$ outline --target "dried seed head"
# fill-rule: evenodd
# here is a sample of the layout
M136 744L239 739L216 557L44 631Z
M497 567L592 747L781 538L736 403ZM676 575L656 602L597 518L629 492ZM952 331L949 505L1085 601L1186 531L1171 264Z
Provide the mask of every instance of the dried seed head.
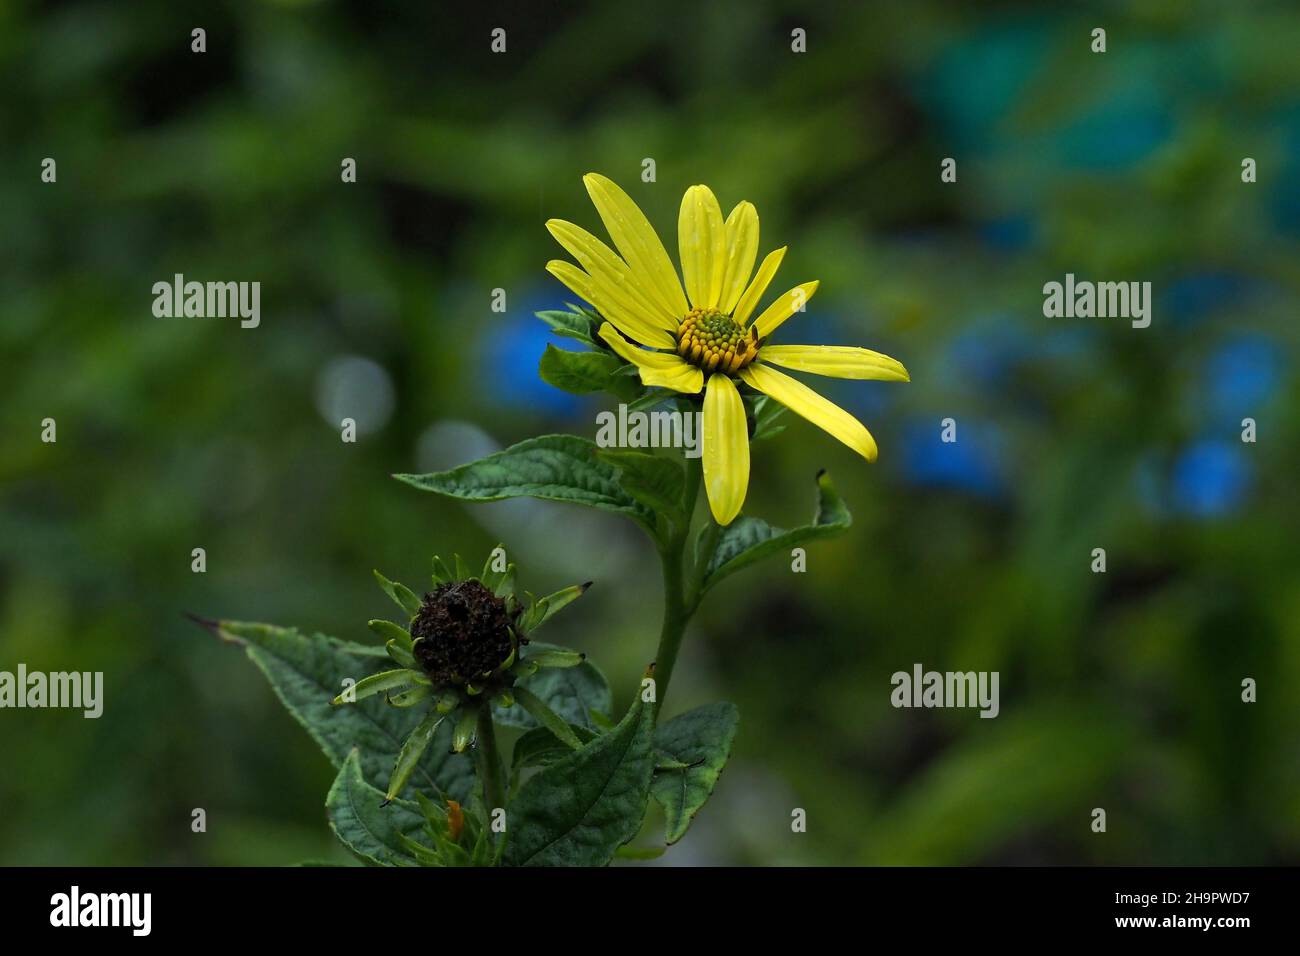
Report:
M514 648L512 633L512 617L503 599L497 597L479 581L471 579L442 585L432 592L425 594L421 608L411 623L410 630L414 640L413 653L418 663L436 683L461 684L480 679L496 670L509 658Z

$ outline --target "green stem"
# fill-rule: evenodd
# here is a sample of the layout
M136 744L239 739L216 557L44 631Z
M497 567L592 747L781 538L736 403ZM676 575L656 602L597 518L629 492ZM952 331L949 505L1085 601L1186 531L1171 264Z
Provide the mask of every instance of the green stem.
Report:
M484 699L479 712L477 726L475 754L478 759L480 777L489 811L505 807L506 803L502 781L502 772L491 711L491 707L488 701Z
M707 518L708 523L701 533L699 546L696 552L696 563L692 569L692 576L688 586L687 597L687 609L692 614L698 605L704 586L704 579L720 538L722 529L710 514Z
M675 666L686 628L694 608L688 600L684 570L684 554L701 483L701 464L699 459L688 459L683 504L685 519L660 550L664 591L664 610L658 647L655 658L656 712L661 709Z

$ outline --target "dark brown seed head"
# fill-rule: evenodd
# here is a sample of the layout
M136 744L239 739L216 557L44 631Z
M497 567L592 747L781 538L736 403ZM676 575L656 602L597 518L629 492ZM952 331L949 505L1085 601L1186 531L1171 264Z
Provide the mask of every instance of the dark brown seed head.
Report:
M476 579L440 585L435 591L425 594L423 604L409 627L414 640L413 653L418 663L436 683L465 684L482 678L505 662L513 648L511 633L512 619L505 603Z

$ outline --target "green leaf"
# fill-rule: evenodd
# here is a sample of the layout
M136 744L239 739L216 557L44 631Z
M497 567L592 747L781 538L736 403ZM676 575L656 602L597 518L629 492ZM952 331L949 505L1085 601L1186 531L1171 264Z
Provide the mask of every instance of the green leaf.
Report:
M653 512L668 514L678 525L684 523L683 502L685 483L685 473L682 466L670 458L638 451L604 449L599 453L600 457L618 469L618 476L626 492Z
M742 516L723 530L708 564L701 589L702 594L728 576L774 553L787 552L794 546L812 540L837 535L851 525L851 515L825 472L818 474L819 497L817 511L811 524L788 530L777 528L760 519Z
M511 756L511 769L516 770L528 766L544 766L573 753L573 748L562 742L546 727L538 727L526 732L515 742ZM577 725L568 725L572 733L584 744L590 741L599 735L596 731Z
M435 589L444 584L455 582L458 579L455 572L440 556L436 555L432 559L432 568L431 581Z
M588 660L569 668L543 668L533 675L520 679L515 687L530 691L568 723L596 730L591 715L593 710L605 713L612 711L612 698L607 681L599 669ZM493 716L498 724L529 729L539 726L536 720L519 705L508 708L493 707ZM530 653L561 651L565 649L535 641L522 650L526 662Z
M407 738L398 755L385 796L386 800L393 800L405 787L410 776L432 740L444 716L431 709Z
M405 585L388 579L377 570L373 570L373 574L386 594L400 607L407 613L408 620L417 614L421 606L421 599Z
M547 324L558 335L577 339L597 348L604 348L603 344L596 337L596 331L600 325L586 315L578 312L574 306L575 311L567 312L555 310L535 313L537 317Z
M409 650L413 643L409 630L389 621L380 619L368 620L368 627L384 641L395 641L401 646Z
M496 597L505 598L513 598L515 591L517 572L515 563L509 563L505 571L493 588L493 592Z
M542 649L534 647L527 656L528 662L541 667L572 667L577 666L586 660L585 654L576 651L564 649Z
M678 394L670 390L656 387L648 387L643 395L635 400L627 403L627 412L649 410Z
M519 628L525 633L529 633L541 626L555 614L584 594L593 582L587 582L583 584L571 586L539 599L523 613L519 622Z
M637 521L653 533L655 525L655 514L623 490L614 467L598 458L596 445L591 440L569 435L548 435L527 440L484 458L444 472L421 475L399 474L394 477L414 487L466 501L495 501L518 497L528 497L572 503L623 514Z
M545 728L555 735L559 740L575 750L582 748L582 742L563 719L556 714L546 703L524 688L516 686L514 693L516 701Z
M356 682L354 686L346 688L331 701L336 706L348 706L384 691L407 687L418 682L416 672L404 667L369 675Z
M785 430L786 424L780 424L779 420L787 410L785 406L765 395L759 395L754 401L752 409L753 432L751 441L758 441L772 438Z
M415 670L418 666L414 658L409 640L405 642L400 642L395 639L386 642L385 648L390 657L397 663L403 667Z
M397 707L411 707L430 699L434 694L434 688L429 685L416 685L410 688L396 693L387 693L387 701L390 706Z
M504 855L507 866L601 866L610 863L618 847L630 841L639 831L646 807L653 765L653 707L644 707L638 694L625 718L609 733L595 738L579 750L541 770L525 783L511 809L511 835Z
M478 709L473 707L466 707L462 711L454 727L452 739L452 749L458 753L462 752L468 748L474 741L476 734L478 719Z
M710 796L727 760L736 732L739 714L734 704L720 702L697 708L661 724L655 733L655 745L658 751L687 766L683 769L660 770L655 774L651 787L651 793L664 810L666 818L666 843L675 843L684 835L691 821Z
M508 568L508 564L499 571L494 570L493 566L498 557L498 550L503 556L505 553L504 546L500 543L489 552L479 576L480 582L489 590L494 592L501 582Z
M423 831L424 818L414 803L396 800L385 805L385 795L367 782L364 776L358 751L354 750L347 755L327 796L326 809L331 828L345 847L365 863L380 866L411 862L411 857L401 838Z
M343 678L360 679L390 667L385 649L346 642L319 633L308 637L297 630L253 623L224 621L212 625L221 638L244 647L249 657L265 675L283 704L318 744L334 766L340 767L354 747L359 749L361 771L366 782L382 793L404 741L424 717L420 708L405 709L389 706L379 696L337 707L330 702L342 687ZM438 793L463 802L468 799L474 785L473 765L467 757L450 755L450 729L442 728L412 773L409 788Z
M548 344L539 362L539 376L548 384L573 394L584 394L606 391L625 401L632 401L641 394L642 389L639 380L619 374L626 364L617 356L608 352L577 352L558 349Z

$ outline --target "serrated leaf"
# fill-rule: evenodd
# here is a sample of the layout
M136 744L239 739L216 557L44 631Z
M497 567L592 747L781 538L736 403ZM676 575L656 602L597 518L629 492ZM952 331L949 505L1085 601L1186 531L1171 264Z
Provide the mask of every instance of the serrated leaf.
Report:
M359 749L361 769L366 782L382 793L405 739L424 716L420 708L394 708L377 697L342 706L331 705L345 678L359 679L389 668L389 658L384 648L356 644L317 634L308 637L295 629L245 622L220 621L215 625L218 635L242 647L270 682L281 702L317 743L334 766L340 767L354 747ZM406 796L412 788L467 801L474 785L473 765L467 757L450 755L450 730L443 727L413 772Z
M528 690L542 700L567 723L594 729L591 710L606 713L612 710L612 698L608 684L602 672L588 660L570 668L543 668L533 675L520 679L516 687ZM521 707L517 705L509 708L493 707L493 716L498 724L529 729L539 726L536 720ZM533 641L523 649L523 660L527 661L529 652L559 651L564 650L553 645Z
M645 813L653 765L653 708L645 707L637 694L628 713L610 733L595 738L579 750L539 771L525 783L511 809L512 831L504 856L507 866L603 866L610 862L618 848L636 836Z
M626 365L618 356L607 352L577 352L559 349L548 344L539 362L539 376L548 384L573 394L589 394L594 392L607 391L624 401L633 400L641 394L642 389L639 380L619 374Z
M365 863L377 866L391 865L401 862L409 863L414 861L401 838L422 832L424 819L416 804L397 799L385 805L385 795L365 780L358 751L352 750L345 758L326 798L326 809L331 828L346 848Z
M665 769L656 771L651 787L651 794L664 810L666 819L665 834L667 843L674 843L684 835L692 819L710 796L726 762L735 736L739 714L734 704L721 702L697 708L659 725L655 735L655 748L686 767L679 769Z
M741 517L722 531L707 567L701 592L707 591L728 576L774 553L788 552L793 546L816 539L833 536L846 530L851 524L851 515L825 472L818 475L819 497L817 511L811 524L788 530L777 528L758 518Z
M527 440L481 459L447 471L422 475L400 474L394 477L414 487L465 501L482 502L524 497L572 503L623 514L637 521L653 533L655 515L621 488L615 467L597 457L597 447L591 440L569 435L548 435Z
M638 451L606 449L600 452L600 457L618 469L619 478L625 491L652 511L665 513L680 525L683 521L682 504L685 486L685 472L682 466L670 458Z

